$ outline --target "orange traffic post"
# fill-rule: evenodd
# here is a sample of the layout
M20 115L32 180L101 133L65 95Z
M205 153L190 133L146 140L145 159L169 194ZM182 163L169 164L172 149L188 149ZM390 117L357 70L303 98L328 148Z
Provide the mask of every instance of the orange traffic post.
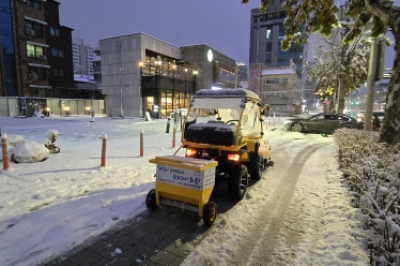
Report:
M267 117L266 125L265 129L268 130L268 125L269 121L268 123L269 119Z
M267 126L270 126L270 119L268 117L267 122Z
M102 146L101 164L101 167L105 167L106 165L106 148L107 136L106 133L103 137Z
M273 121L273 125L275 128L275 120L276 118L274 116Z
M2 149L3 165L3 169L6 170L10 167L8 153L7 140L7 136L5 133L1 139L2 145Z
M144 147L143 134L143 130L141 130L140 135L140 156L143 156L144 154Z
M172 143L172 147L175 147L176 145L176 135L175 137L176 133L176 126L174 126L173 129L173 134Z

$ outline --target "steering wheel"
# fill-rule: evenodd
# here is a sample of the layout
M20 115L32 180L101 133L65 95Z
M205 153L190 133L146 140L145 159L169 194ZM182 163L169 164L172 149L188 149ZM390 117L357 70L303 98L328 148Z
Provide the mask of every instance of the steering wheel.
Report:
M239 120L235 119L234 120L230 120L226 121L226 124L230 124L228 123L233 122L239 123Z

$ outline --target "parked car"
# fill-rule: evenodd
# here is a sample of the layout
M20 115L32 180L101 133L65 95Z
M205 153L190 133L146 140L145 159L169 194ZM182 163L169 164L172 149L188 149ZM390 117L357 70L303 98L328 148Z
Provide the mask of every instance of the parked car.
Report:
M363 123L359 122L355 119L351 117L346 115L336 114L325 114L321 113L307 118L300 118L302 117L287 119L285 123L287 130L297 132L315 133L319 133L332 134L336 129L341 128L348 128L363 129Z
M372 113L371 122L371 130L376 131L380 131L381 125L383 123L384 115L384 111L375 111ZM365 123L365 112L357 118L358 121L363 123L364 125Z

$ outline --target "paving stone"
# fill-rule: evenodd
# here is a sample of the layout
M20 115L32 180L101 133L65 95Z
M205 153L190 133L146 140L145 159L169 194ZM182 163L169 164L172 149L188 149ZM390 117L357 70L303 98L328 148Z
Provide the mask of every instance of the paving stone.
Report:
M140 240L144 243L145 243L150 246L154 246L154 248L157 244L158 243L162 241L164 239L158 234L150 234L148 235L142 239Z
M88 265L92 265L94 264L103 258L102 256L95 253L87 249L85 249L83 250L78 252L69 258L74 264L79 265L85 266Z
M88 247L86 248L89 250L94 252L95 253L99 253L107 248L108 244L102 240L97 242L96 242Z
M121 247L122 252L125 254L127 252L132 253L138 251L141 247L142 243L138 240L136 239L132 239L131 237L131 239L124 243Z
M180 266L184 260L185 258L186 257L177 256L176 257L172 263L167 266Z
M159 251L153 258L152 256L152 261L157 263L161 265L169 265L176 259L177 255L166 251Z

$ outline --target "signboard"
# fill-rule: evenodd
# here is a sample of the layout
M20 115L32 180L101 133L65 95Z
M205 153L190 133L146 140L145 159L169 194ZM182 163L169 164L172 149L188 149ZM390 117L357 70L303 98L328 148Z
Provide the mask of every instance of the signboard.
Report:
M202 171L193 170L173 167L157 164L156 175L156 181L159 182L193 189L198 190L203 190L215 185L215 167L209 168Z

